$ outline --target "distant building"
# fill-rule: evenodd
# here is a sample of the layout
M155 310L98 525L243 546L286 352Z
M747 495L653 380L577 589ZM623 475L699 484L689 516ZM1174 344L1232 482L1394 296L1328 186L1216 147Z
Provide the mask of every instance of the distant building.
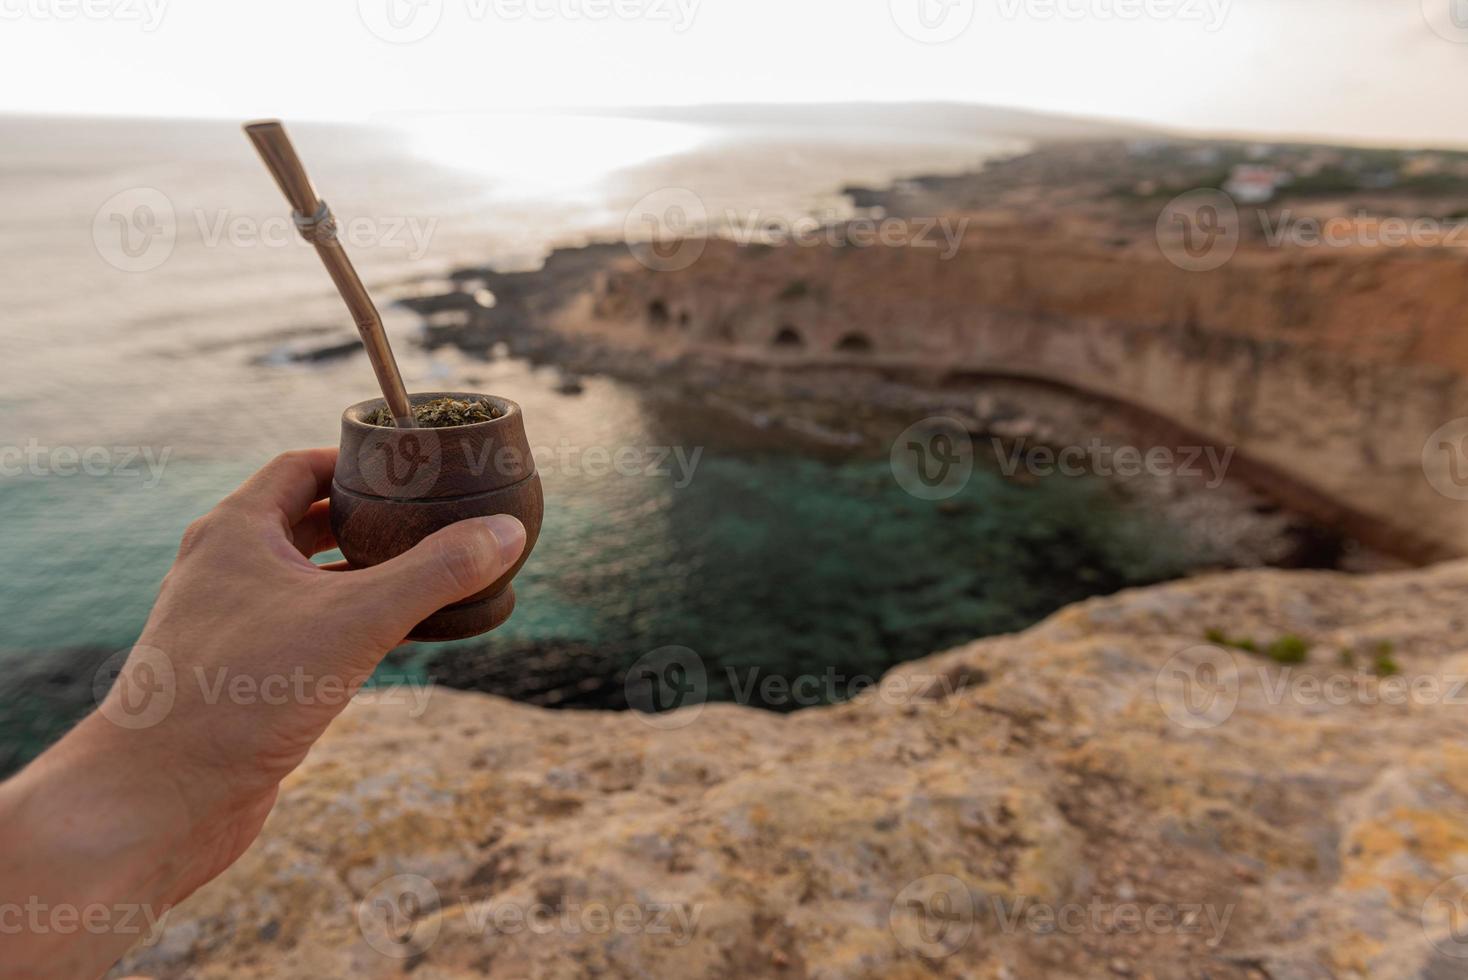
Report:
M1238 165L1232 171L1222 189L1237 202L1243 204L1259 204L1270 201L1279 189L1291 182L1292 176L1289 172L1277 167L1258 165Z

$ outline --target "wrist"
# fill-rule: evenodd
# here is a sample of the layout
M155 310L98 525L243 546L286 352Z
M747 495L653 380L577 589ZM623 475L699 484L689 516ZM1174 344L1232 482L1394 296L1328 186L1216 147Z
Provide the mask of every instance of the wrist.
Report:
M97 975L133 945L154 936L168 910L190 891L190 849L177 844L186 827L175 792L164 782L126 759L126 749L90 718L15 777L0 786L0 832L12 845L0 850L0 880L6 885L0 923L0 958L20 976Z
M179 883L185 879L193 821L187 805L166 765L139 734L121 730L94 713L13 780L14 795L7 799L7 811L25 828L26 840L43 842L46 856L80 872L77 883L97 882L97 889L168 905L180 900Z

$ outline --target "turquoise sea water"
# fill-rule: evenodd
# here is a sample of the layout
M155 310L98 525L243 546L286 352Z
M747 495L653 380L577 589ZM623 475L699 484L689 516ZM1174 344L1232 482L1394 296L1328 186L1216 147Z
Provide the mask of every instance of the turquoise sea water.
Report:
M731 671L737 674L878 676L893 665L983 635L1022 628L1070 601L1187 572L1206 558L1171 545L1168 526L1122 503L1100 481L1074 480L1021 485L981 467L958 496L941 503L916 499L897 486L886 459L811 460L792 450L726 451L711 444L690 485L676 489L668 479L628 488L611 500L603 489L580 481L549 482L547 526L534 560L516 583L521 606L510 623L490 640L465 643L505 663L562 645L595 653L591 664L605 683L527 691L550 703L619 704L625 693L616 687L626 666L648 651L670 646L690 649L711 667L709 697L733 697ZM497 671L489 690L521 693L520 682Z
M422 680L448 651L457 663L483 663L486 689L575 706L623 706L622 672L639 656L669 645L695 651L709 669L709 697L731 698L741 683L773 676L876 677L895 664L979 636L1021 628L1072 600L1185 572L1204 558L1168 546L1170 528L1124 504L1099 480L1077 479L1016 483L981 465L958 496L941 502L919 500L900 488L884 457L814 458L797 446L721 436L718 426L606 379L592 379L578 397L558 394L545 372L509 360L494 365L498 391L513 391L524 404L533 443L542 446L547 518L538 547L516 584L519 605L510 623L488 638L400 649L382 675ZM0 482L0 516L11 557L0 602L5 644L0 656L0 743L21 759L89 708L96 664L136 639L185 525L252 470L256 462L175 459L153 487L141 476L48 476ZM636 472L586 474L580 460L584 447L629 448L641 462ZM543 427L582 434L587 440L559 453ZM566 650L577 656L539 680L527 677L562 659Z

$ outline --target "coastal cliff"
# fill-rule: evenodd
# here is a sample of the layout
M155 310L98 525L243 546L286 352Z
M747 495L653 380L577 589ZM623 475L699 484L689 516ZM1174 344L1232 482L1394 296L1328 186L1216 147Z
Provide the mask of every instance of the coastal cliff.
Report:
M488 268L459 269L451 293L406 298L426 319L428 340L492 358L498 345L564 369L665 380L715 407L763 426L775 420L834 444L887 451L894 433L855 432L868 408L957 419L973 435L1022 438L1061 449L1119 435L1124 445L1203 448L1228 455L1241 485L1346 541L1405 561L1423 563L1468 556L1461 441L1468 395L1468 337L1460 327L1468 291L1461 245L1468 240L1468 177L1417 178L1424 161L1399 153L1399 173L1383 184L1381 154L1347 148L1146 140L1056 143L958 175L919 177L881 189L846 188L857 217L821 223L730 212L716 219L689 189L665 188L640 205L653 240L557 250L538 271L507 274ZM1238 206L1217 187L1219 171L1264 152L1299 172L1267 206ZM1438 237L1382 235L1388 224L1439 229ZM1312 168L1325 159L1345 169L1327 182ZM1279 560L1264 563L1346 568L1333 560ZM1196 215L1181 205L1198 194L1206 203ZM1452 163L1468 176L1468 156Z
M1166 260L1153 240L1119 244L1006 226L971 228L948 256L938 247L754 247L720 239L700 243L697 260L679 269L647 269L627 256L607 265L589 302L570 306L552 321L562 333L665 352L671 349L806 377L819 370L858 371L878 377L907 374L931 385L960 385L998 376L1054 384L1133 409L1178 429L1182 438L1238 450L1240 468L1288 505L1411 558L1431 560L1468 554L1468 523L1460 505L1424 478L1424 448L1435 431L1461 415L1468 400L1468 353L1459 323L1468 288L1461 259L1431 252L1301 254L1260 248L1241 250L1229 265L1205 274L1185 271Z
M160 941L135 949L113 975L150 977L493 976L863 977L1446 978L1464 975L1468 947L1448 931L1468 885L1468 648L1463 647L1468 562L1375 576L1269 571L1231 573L1123 593L1071 606L1024 633L991 638L899 667L852 703L780 716L733 705L691 703L669 715L547 711L488 696L434 689L421 716L414 700L351 706L287 783L260 839L231 870L172 913ZM1275 649L1275 660L1239 648Z

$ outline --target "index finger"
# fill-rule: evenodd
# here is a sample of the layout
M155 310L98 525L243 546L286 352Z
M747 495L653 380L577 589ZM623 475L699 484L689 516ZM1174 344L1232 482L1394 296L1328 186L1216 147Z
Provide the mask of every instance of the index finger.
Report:
M253 475L227 499L255 513L282 515L289 526L305 517L312 504L328 496L338 454L336 447L289 451L277 456Z

